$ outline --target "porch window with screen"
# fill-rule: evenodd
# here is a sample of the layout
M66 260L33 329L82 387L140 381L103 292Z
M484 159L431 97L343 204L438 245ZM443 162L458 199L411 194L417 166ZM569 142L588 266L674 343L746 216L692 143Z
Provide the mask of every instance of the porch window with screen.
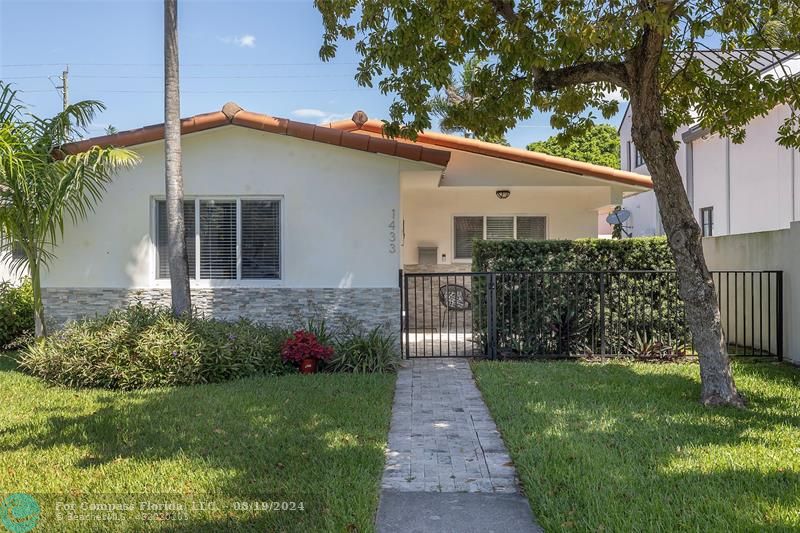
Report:
M191 279L214 280L267 280L280 279L281 249L280 199L211 199L200 198L186 201L184 207L187 252ZM156 212L155 240L157 259L157 279L169 278L167 255L166 209L164 200L157 200L155 204ZM195 259L199 253L199 261Z
M713 236L713 207L705 207L700 209L700 215L702 232L702 236L706 237L709 236Z
M459 216L454 219L455 246L454 255L455 259L471 259L472 255L473 239L482 239L484 235L484 230L483 225L484 221L484 217L480 216Z
M454 259L461 260L472 259L473 239L500 240L524 239L529 240L546 240L546 217L542 216L455 216L454 221Z

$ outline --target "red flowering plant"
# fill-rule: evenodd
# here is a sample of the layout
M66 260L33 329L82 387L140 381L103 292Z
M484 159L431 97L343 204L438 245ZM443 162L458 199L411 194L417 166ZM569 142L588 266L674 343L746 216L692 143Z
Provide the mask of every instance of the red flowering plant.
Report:
M299 363L306 359L324 360L325 361L329 360L333 354L333 348L322 344L313 333L303 330L299 330L294 332L292 336L285 341L282 346L281 353L282 359L287 362Z

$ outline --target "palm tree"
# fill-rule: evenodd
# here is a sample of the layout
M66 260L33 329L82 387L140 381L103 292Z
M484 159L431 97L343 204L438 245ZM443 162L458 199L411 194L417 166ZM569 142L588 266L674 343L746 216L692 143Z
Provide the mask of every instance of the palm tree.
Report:
M129 167L138 162L138 155L127 149L93 147L85 152L72 154L61 150L62 146L86 131L96 112L105 109L102 103L95 101L83 101L68 106L60 113L50 118L40 118L27 112L18 99L15 91L0 81L0 235L0 253L18 273L27 269L32 281L37 337L47 334L41 290L41 266L47 266L54 257L54 248L63 234L66 216L74 223L83 220L101 198L107 184L117 170Z
M165 78L165 117L164 122L166 201L166 216L168 239L168 262L170 275L172 311L176 316L191 315L191 300L187 253L185 243L185 230L183 212L183 184L181 150L179 71L177 22L177 0L164 0L164 56Z

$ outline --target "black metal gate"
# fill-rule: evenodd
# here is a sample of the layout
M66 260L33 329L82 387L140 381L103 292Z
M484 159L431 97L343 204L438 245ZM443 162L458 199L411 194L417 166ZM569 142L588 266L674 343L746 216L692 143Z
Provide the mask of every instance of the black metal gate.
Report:
M556 357L580 355L640 355L656 357L673 354L693 353L693 344L686 322L684 305L678 294L676 271L552 271L548 272L409 273L402 275L402 348L406 357ZM783 356L783 284L781 271L714 271L712 275L716 286L723 327L732 355Z

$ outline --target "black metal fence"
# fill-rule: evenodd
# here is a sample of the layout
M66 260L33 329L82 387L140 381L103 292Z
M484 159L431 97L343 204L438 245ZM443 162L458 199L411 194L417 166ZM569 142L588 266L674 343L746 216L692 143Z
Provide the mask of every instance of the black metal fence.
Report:
M675 271L558 272L422 273L411 273L403 275L403 349L406 357L438 357L455 356L520 357L583 355L635 355L657 357L695 352L691 336L686 324L685 307L678 294L678 283ZM782 271L717 271L712 273L717 290L723 327L732 355L783 356Z

